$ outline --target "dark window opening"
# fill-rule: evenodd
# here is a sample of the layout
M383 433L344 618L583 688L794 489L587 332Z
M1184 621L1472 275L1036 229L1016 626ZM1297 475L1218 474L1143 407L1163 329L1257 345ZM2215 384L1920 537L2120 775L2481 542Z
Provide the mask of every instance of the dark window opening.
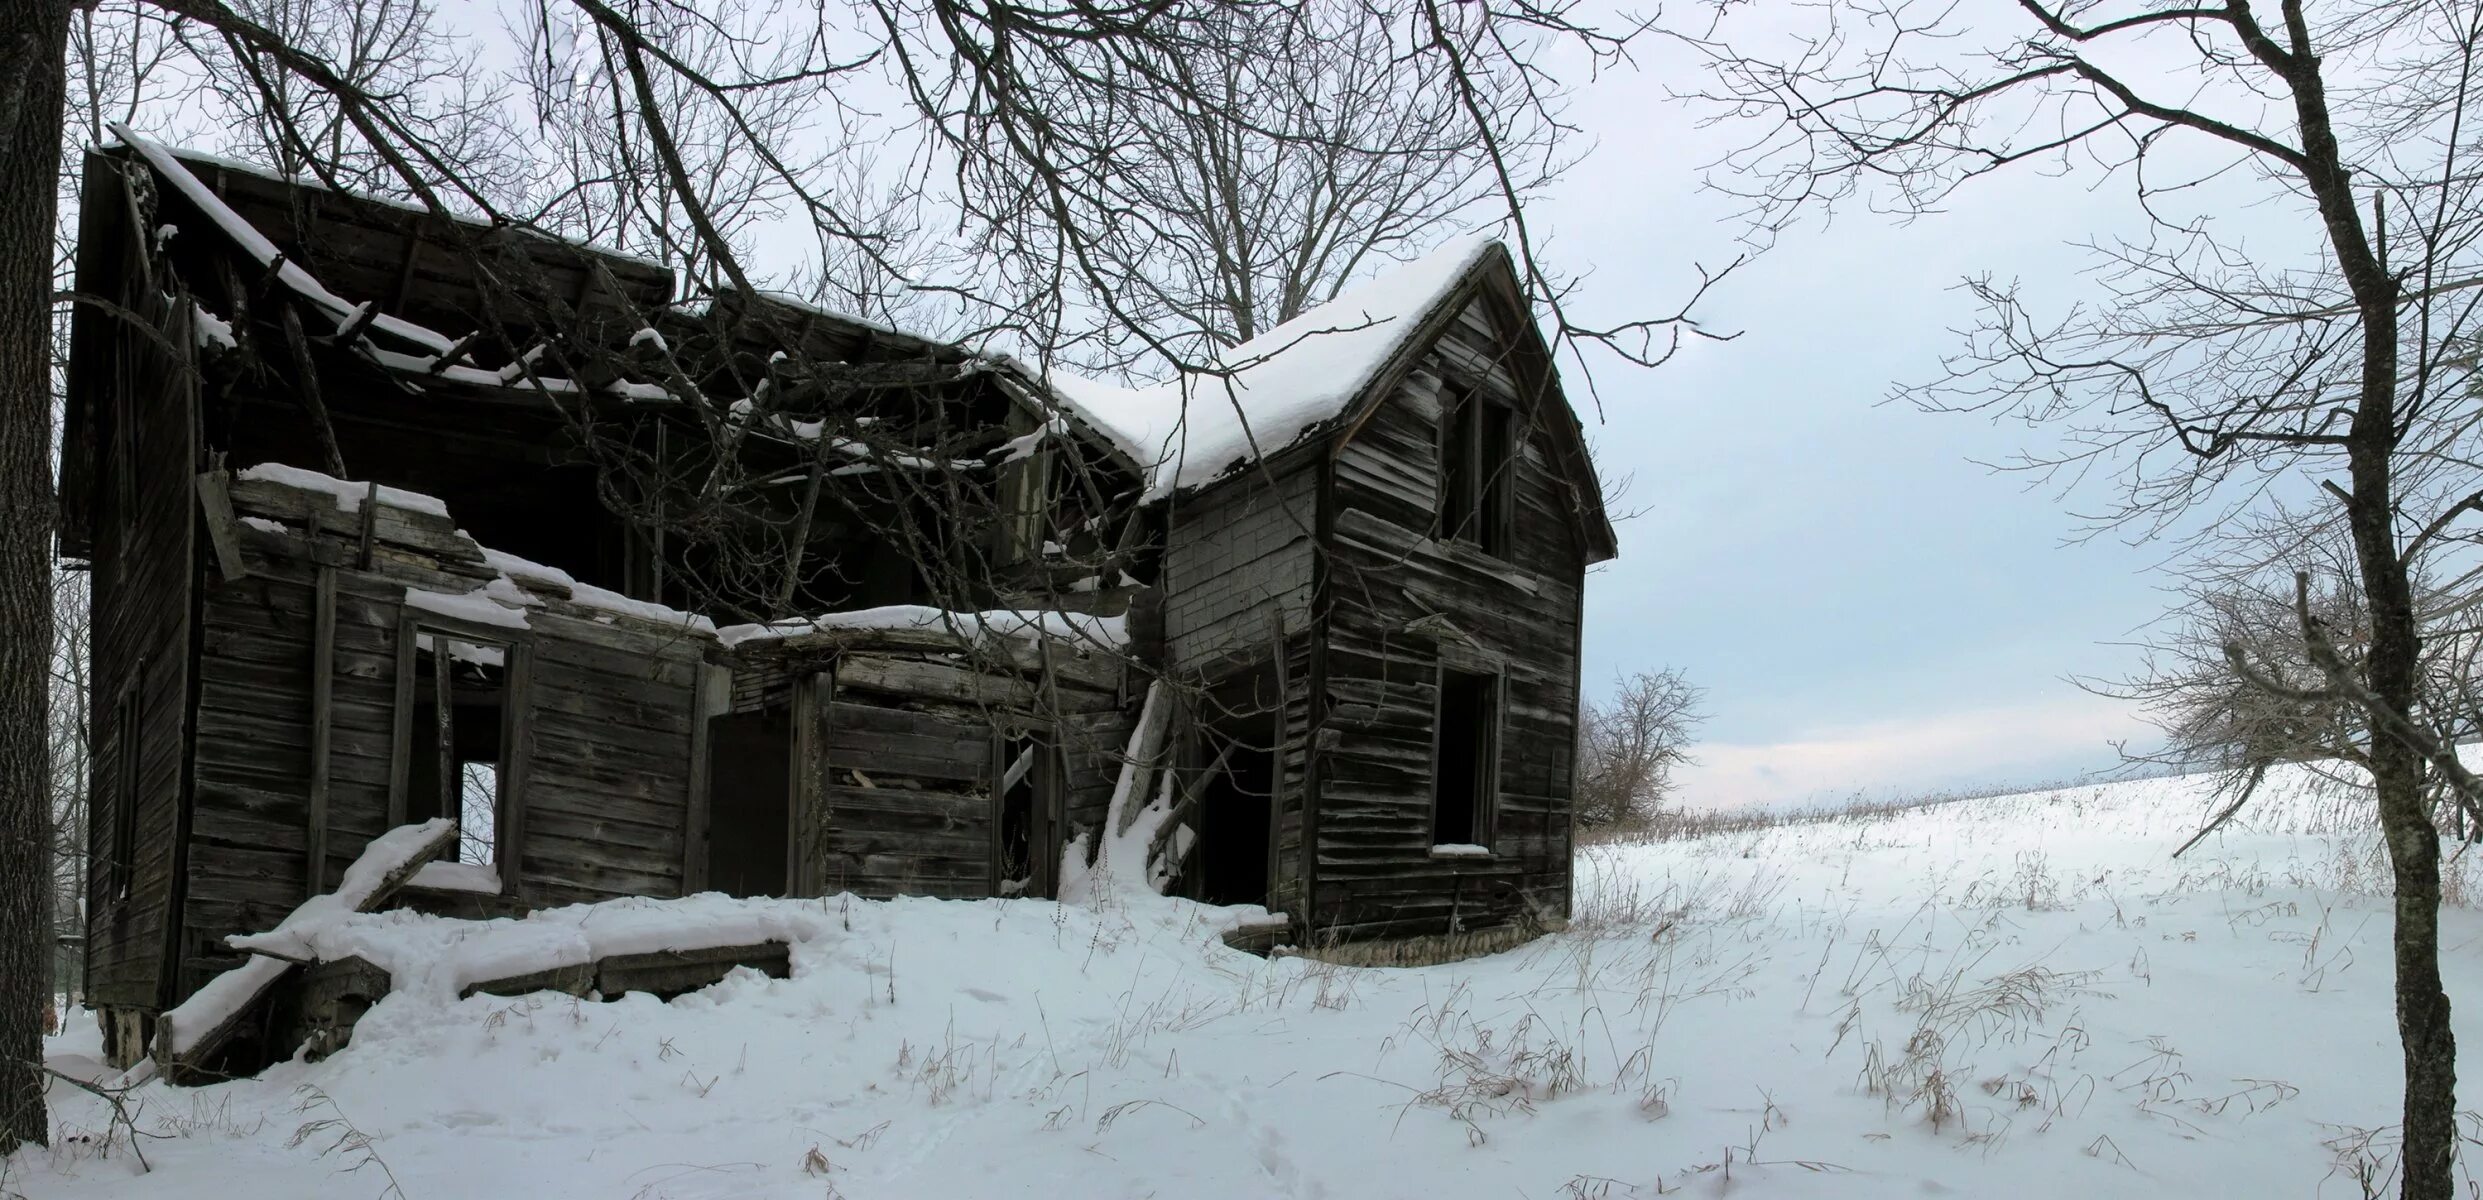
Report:
M447 816L459 830L449 861L494 867L505 859L500 836L506 813L508 678L509 646L433 632L418 632L406 791L406 820L411 823Z
M1199 751L1207 771L1199 801L1198 899L1220 905L1265 905L1269 898L1269 879L1273 858L1272 819L1276 774L1272 716L1243 721L1231 721L1201 731Z
M786 895L791 805L792 723L789 705L719 716L710 721L710 800L707 886L735 897Z
M115 753L111 788L112 806L105 859L104 896L115 902L127 897L133 877L140 779L139 694L135 687L123 692L115 707ZM137 670L142 674L145 666L142 662Z
M1434 845L1488 845L1497 785L1498 677L1444 669L1440 676L1435 752L1432 825Z
M1001 738L998 750L996 857L996 892L1003 896L1051 896L1059 853L1056 838L1057 771L1053 748L1038 732L1026 731Z
M1506 555L1511 538L1513 515L1511 479L1515 469L1515 413L1508 408L1490 401L1472 389L1454 388L1446 393L1441 451L1440 498L1437 537L1473 543L1489 554Z

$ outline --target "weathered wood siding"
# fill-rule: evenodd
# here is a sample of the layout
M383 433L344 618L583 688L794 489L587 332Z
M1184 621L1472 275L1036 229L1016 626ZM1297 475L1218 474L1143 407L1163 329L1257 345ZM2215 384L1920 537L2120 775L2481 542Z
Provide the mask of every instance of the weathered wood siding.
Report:
M529 769L516 797L520 822L518 888L506 905L542 906L626 896L679 894L688 787L693 675L704 643L674 633L603 622L592 611L554 603L529 611L530 679L526 691ZM245 528L240 537L249 576L225 581L209 569L201 598L195 796L183 933L182 995L242 960L223 945L225 935L267 928L314 890L308 877L317 577L309 541ZM385 547L370 571L334 566L336 586L324 888L387 826L399 651L406 587L466 591L480 581L429 567Z
M1529 906L1553 916L1565 912L1570 878L1568 837L1577 703L1577 621L1584 562L1567 479L1553 467L1544 422L1569 419L1565 410L1539 415L1516 434L1513 535L1505 559L1432 536L1438 496L1442 381L1450 378L1527 407L1491 316L1479 300L1436 342L1336 453L1324 655L1328 742L1319 766L1313 936L1349 939L1442 933L1508 922ZM1439 642L1406 627L1435 614L1447 618L1505 671L1496 819L1488 861L1432 857L1430 823Z
M994 728L986 717L970 710L911 709L855 700L841 691L820 709L824 761L817 796L818 818L826 823L817 877L821 890L870 896L913 895L964 898L990 896L994 826L991 795Z
M542 614L529 618L534 628L532 768L521 859L527 902L538 906L634 895L667 896L680 894L684 828L691 767L690 725L701 646L681 635L610 626L579 617Z
M1121 702L1118 666L1103 654L988 643L973 653L850 649L836 658L814 689L818 765L802 836L816 848L798 873L805 892L978 898L994 894L998 816L992 791L1001 737L1028 730L1050 747L1054 780L1043 791L1051 805L1040 821L1038 881L1058 875L1059 857L1080 832L1101 827L1133 723ZM741 668L760 677L784 672L761 661Z
M89 899L85 975L88 994L98 1004L150 1010L167 1001L174 915L179 893L181 808L186 782L191 598L198 558L193 545L196 389L188 301L133 278L118 300L147 326L130 329L111 317L80 336L103 346L104 377L82 379L82 387L99 389L97 439L103 465L89 499L95 525L91 583L90 859L96 892ZM126 896L104 894L116 822L132 805L133 849Z
M1281 639L1285 691L1275 808L1273 906L1299 913L1311 752L1308 738L1313 712L1310 670L1320 617L1313 606L1321 465L1313 456L1297 455L1172 502L1161 580L1166 674L1185 699L1195 705L1204 687L1275 660ZM1212 714L1193 713L1188 720L1212 719Z
M1274 616L1281 617L1285 630L1298 631L1310 626L1318 471L1313 460L1299 456L1271 471L1252 470L1197 495L1173 499L1159 584L1164 598L1162 616L1168 666L1177 675L1213 670L1216 659L1239 656L1265 659Z

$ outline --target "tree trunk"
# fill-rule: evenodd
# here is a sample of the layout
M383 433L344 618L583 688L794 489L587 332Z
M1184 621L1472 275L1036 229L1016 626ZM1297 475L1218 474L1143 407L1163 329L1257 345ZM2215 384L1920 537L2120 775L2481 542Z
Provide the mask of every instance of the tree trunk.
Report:
M2365 342L2359 399L2347 447L2352 497L2347 509L2371 629L2365 674L2371 712L2370 762L2381 829L2393 869L2395 995L2404 1073L2401 1197L2405 1200L2451 1200L2455 1193L2455 1053L2449 1001L2440 977L2438 917L2441 893L2438 832L2424 790L2426 767L2420 748L2391 732L2392 717L2409 721L2416 716L2420 639L2407 563L2397 543L2393 487L2397 450L2398 285L2384 277L2355 280Z
M2440 976L2438 916L2441 899L2439 844L2423 785L2425 767L2417 748L2387 733L2374 718L2370 754L2380 825L2393 869L2395 997L2404 1070L2402 1200L2449 1200L2454 1194L2455 1121L2455 1051L2450 1004ZM2370 480L2357 454L2354 469L2356 499L2351 516L2373 631L2366 676L2374 701L2401 715L2411 716L2419 641L2403 559L2398 555L2388 514L2386 466L2377 467Z
M47 1141L48 1123L43 1101L41 1019L52 988L53 954L48 705L52 625L50 576L52 513L50 301L65 89L65 53L71 0L23 0L0 25L0 511L8 515L0 524L0 1153Z

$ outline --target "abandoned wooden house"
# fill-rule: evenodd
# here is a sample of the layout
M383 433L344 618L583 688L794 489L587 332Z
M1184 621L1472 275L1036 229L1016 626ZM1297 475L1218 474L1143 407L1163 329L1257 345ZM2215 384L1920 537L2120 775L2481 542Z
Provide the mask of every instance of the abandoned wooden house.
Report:
M1615 550L1581 435L1504 249L1472 240L1396 270L1225 356L1226 368L1149 389L1112 388L762 295L682 302L670 271L625 256L338 192L126 136L85 159L58 527L61 555L92 572L92 761L86 983L117 1062L143 1056L155 1018L251 957L231 945L326 891L385 832L446 817L438 858L383 888L391 904L477 919L626 896L1056 896L1135 829L1171 891L1285 915L1276 939L1307 946L1450 939L1507 944L1567 915L1582 574Z

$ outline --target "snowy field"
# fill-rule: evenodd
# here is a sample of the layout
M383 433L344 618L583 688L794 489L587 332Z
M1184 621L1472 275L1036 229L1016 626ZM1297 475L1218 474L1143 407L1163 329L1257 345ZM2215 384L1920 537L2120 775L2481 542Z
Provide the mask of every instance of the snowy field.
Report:
M139 1091L142 1165L99 1101L55 1087L56 1146L8 1161L0 1196L468 1198L1288 1197L1991 1196L2357 1196L2386 1163L2398 1083L2383 862L2354 802L2324 798L2288 779L2249 822L2171 860L2207 803L2195 782L2159 780L2005 797L1661 844L1589 847L1580 855L1577 927L1494 957L1426 969L1354 969L1226 951L1213 934L1229 913L1171 902L1100 909L1029 901L784 902L817 934L795 948L793 980L741 977L676 1001L392 997L369 1013L342 1054L219 1087ZM2467 1081L2483 1081L2483 917L2472 909L2483 873L2471 856L2454 864L2444 932ZM86 1023L54 1043L56 1067L95 1074L95 1034Z

